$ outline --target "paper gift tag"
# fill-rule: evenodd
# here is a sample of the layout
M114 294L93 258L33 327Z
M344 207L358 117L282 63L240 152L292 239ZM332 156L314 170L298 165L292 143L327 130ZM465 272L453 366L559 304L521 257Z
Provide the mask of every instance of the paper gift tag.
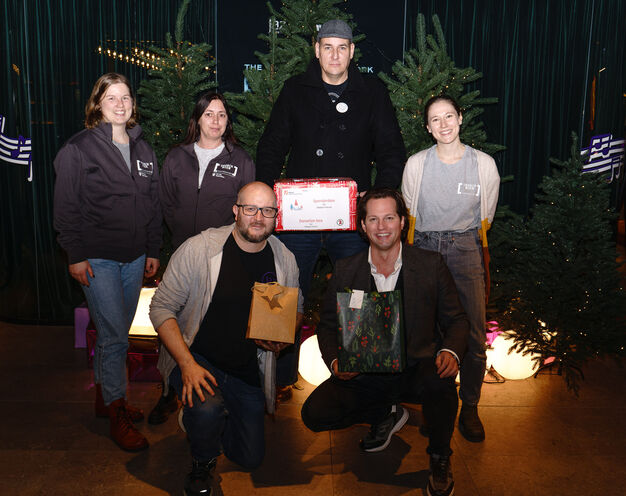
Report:
M362 290L354 290L351 294L349 305L350 308L360 309L362 307L364 295L364 291Z

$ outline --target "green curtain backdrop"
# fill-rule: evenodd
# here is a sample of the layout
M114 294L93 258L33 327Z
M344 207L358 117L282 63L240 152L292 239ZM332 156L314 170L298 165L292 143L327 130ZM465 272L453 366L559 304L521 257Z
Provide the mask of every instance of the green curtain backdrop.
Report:
M113 70L125 73L136 90L146 71L122 61L98 54L98 47L127 55L135 46L162 45L167 31L173 32L179 0L5 0L0 7L1 38L0 115L6 116L4 134L9 137L22 136L33 139L33 181L28 181L27 167L0 162L0 319L43 322L70 322L74 306L82 300L80 288L68 277L65 257L57 244L52 226L53 160L61 144L82 127L83 107L94 82L102 73ZM490 141L504 144L508 148L496 157L502 175L515 175L515 180L503 186L501 200L521 213L528 210L541 177L550 170L549 157L568 157L570 131L578 132L585 147L593 134L610 133L623 138L625 75L624 63L626 2L616 0L390 0L404 16L405 46L409 48L415 45L415 22L418 12L425 14L428 24L433 13L439 15L453 60L461 67L472 66L485 75L476 85L483 95L499 97L499 104L487 107L484 118ZM220 21L220 6L225 4L216 0L193 0L187 16L185 38L193 42L205 41L214 44L216 23L220 29L242 29L238 22ZM595 131L589 129L591 82L596 77ZM356 12L360 3L375 0L351 0L345 4L348 11ZM218 70L230 61L218 59ZM389 29L381 22L377 29Z
M544 174L550 170L549 157L569 158L572 130L578 134L583 146L588 146L590 137L597 134L612 133L618 140L624 137L625 74L624 53L626 46L626 2L619 0L414 0L407 3L408 18L414 20L407 28L407 45L415 46L415 20L418 12L423 13L429 22L433 13L439 16L453 61L460 67L472 66L483 73L483 79L475 85L484 96L499 97L499 104L486 107L484 118L490 142L504 144L508 149L496 157L502 175L514 175L514 181L503 185L499 201L522 213L531 208L536 187ZM589 129L591 81L597 76L595 131Z
M164 45L166 31L173 32L179 1L49 0L5 0L0 8L0 25L5 27L1 35L0 114L6 117L4 135L16 138L20 135L33 140L33 181L28 183L26 167L0 162L0 319L23 321L58 322L71 320L73 309L83 298L80 288L69 278L64 254L56 242L56 234L52 227L53 161L57 151L70 136L83 128L84 106L96 79L105 72L116 71L127 74L135 90L147 71L131 64L98 54L98 46L128 55L135 46ZM213 42L215 5L213 1L192 1L187 16L185 36L188 40Z

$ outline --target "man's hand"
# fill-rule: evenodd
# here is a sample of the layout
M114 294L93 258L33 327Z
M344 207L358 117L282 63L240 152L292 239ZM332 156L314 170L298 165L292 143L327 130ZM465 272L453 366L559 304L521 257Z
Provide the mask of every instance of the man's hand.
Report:
M437 369L437 373L441 378L445 378L455 376L458 372L459 369L458 364L454 356L450 353L446 351L442 351L436 358L435 362Z
M290 343L286 343L266 340L255 339L254 341L257 346L269 351L274 351L272 352L278 353L290 345Z
M332 368L332 374L339 379L344 380L349 380L355 377L360 374L357 372L339 372L338 369L338 362L335 358L331 364Z
M145 269L144 275L147 278L153 277L156 273L160 265L160 263L159 259L155 258L146 258Z
M195 392L203 403L205 400L203 389L207 391L212 396L216 395L211 385L217 387L217 382L210 372L193 360L189 365L180 366L183 385L182 396L182 400L183 404L193 408L193 393Z
M73 264L69 264L69 272L71 276L81 284L88 287L90 285L87 274L93 278L94 276L93 271L88 261L84 259L84 261Z

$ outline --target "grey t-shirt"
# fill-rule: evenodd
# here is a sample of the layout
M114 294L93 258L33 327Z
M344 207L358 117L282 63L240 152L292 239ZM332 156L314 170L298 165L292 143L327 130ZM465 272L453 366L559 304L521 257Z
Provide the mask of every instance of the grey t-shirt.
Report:
M208 166L209 162L219 155L223 150L225 146L223 143L216 148L212 149L206 149L199 146L198 143L194 143L194 148L199 164L199 169L198 188L200 189L204 176Z
M470 229L478 228L480 224L480 189L477 160L474 150L466 145L464 153L460 160L453 164L446 164L439 159L434 146L428 152L425 161L417 208L416 231L443 231L464 232Z
M121 143L114 141L113 142L113 143L120 151L128 168L129 172L131 172L130 151L130 147L129 143Z

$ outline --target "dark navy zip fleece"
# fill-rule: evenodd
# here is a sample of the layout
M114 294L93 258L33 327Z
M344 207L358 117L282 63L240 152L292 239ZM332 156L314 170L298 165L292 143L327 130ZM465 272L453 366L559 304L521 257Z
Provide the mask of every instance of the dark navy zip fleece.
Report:
M172 242L174 249L178 248L184 241L206 229L231 224L234 220L232 208L236 202L238 191L246 184L255 180L255 166L249 155L239 145L227 144L222 152L209 163L200 188L198 186L199 166L193 144L178 146L171 150L165 159L161 173L160 184L160 200L164 218L172 233Z
M162 219L158 196L158 168L155 154L149 145L143 140L140 125L129 129L131 170L129 171L121 153L112 142L112 128L110 123L101 123L98 127L81 131L68 140L58 153L54 163L56 174L54 197L54 226L58 233L58 242L67 253L69 263L73 264L91 258L101 258L125 262L130 262L143 254L158 259L161 242L161 229Z

